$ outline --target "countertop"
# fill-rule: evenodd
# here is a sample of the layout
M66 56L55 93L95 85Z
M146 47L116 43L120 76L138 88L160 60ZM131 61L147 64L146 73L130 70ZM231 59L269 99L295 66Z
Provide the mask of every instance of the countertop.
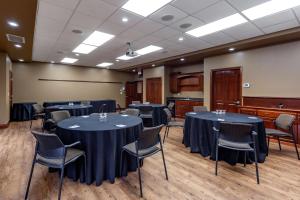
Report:
M197 98L183 97L168 97L166 98L168 102L170 100L176 101L176 100L191 101L203 101L203 98Z

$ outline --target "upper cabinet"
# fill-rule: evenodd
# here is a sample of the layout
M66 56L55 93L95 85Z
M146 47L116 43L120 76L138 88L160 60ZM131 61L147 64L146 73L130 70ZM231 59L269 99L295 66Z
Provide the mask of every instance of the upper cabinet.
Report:
M204 81L203 74L202 72L198 72L196 73L171 73L170 76L170 83L169 81L170 87L170 92L173 93L178 93L182 91L203 91L203 83Z

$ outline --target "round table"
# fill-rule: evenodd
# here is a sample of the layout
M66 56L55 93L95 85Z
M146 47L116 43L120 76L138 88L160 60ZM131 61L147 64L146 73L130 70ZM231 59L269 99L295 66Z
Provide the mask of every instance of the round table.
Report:
M184 130L183 142L186 147L190 147L191 152L195 152L199 153L203 156L210 156L211 159L215 160L215 155L216 135L213 130L213 127L219 128L219 124L223 121L228 122L244 123L253 124L254 131L258 132L257 140L258 144L256 144L258 156L258 162L264 162L267 152L267 146L265 129L264 125L263 120L257 117L248 115L235 113L217 114L214 112L190 112L186 114ZM240 156L238 151L219 148L219 160L223 160L231 164L242 163L245 161L242 153ZM246 162L250 162L254 160L254 154L249 154Z
M94 106L90 105L87 105L76 104L72 105L57 105L49 106L45 108L46 115L46 119L50 118L50 113L54 111L65 110L69 111L70 115L73 116L79 116L86 115L90 114L91 108Z
M66 176L73 179L75 182L79 177L81 182L85 182L88 184L95 182L98 187L104 180L108 180L113 184L115 177L126 176L128 171L135 171L137 167L135 158L128 155L124 154L122 173L120 174L121 165L120 161L121 151L123 146L129 143L134 142L138 135L143 130L142 120L138 117L109 113L106 119L100 119L98 114L94 114L87 116L73 117L62 121L57 124L57 134L64 144L70 144L77 141L81 142L80 148L86 152L87 165L86 178L83 169L83 163L81 162L72 163L66 167ZM126 125L123 127L119 126L121 125Z
M163 110L166 106L162 104L131 104L127 107L132 108L140 109L139 108L139 107L144 106L151 106L153 109L153 124L154 126L158 126L162 124L166 124L167 122L167 117Z

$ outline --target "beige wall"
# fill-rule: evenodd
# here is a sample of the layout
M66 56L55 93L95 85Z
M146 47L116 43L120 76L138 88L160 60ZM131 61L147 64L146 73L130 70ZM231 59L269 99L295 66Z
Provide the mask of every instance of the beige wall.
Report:
M238 52L214 57L206 58L204 61L204 102L206 106L210 106L210 77L211 69L241 66L242 68L242 83L250 83L250 88L242 88L242 96L255 96L278 97L300 97L300 41L295 42L272 46L251 50Z
M166 73L166 79L168 79L168 81L166 81L167 85L168 97L182 97L199 98L203 98L203 91L185 91L175 94L176 93L171 93L169 89L169 74L175 72L189 73L198 72L203 72L204 68L204 65L202 64L195 64L193 65L186 66L180 67L168 67L168 73Z
M40 103L47 101L56 101L79 100L115 99L121 106L125 106L125 94L120 95L120 90L123 84L101 83L65 82L47 81L39 81L38 78L49 79L85 80L92 81L109 81L124 82L133 80L134 75L128 73L111 70L86 67L70 66L58 64L38 63L13 63L13 72L14 82L13 86L14 94L14 102L36 101Z
M4 53L0 53L0 125L2 124L6 124L9 122L10 116L9 93L9 72L11 69L11 62L9 57Z

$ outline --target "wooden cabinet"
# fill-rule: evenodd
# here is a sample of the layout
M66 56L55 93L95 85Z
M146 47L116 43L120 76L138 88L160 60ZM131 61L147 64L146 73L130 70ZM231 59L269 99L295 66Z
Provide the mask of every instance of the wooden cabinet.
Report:
M193 107L196 106L203 106L203 102L201 101L197 101L181 100L177 100L175 103L175 113L176 117L183 118L185 117L185 113L193 111Z
M169 81L170 91L172 93L177 93L183 91L203 91L203 83L204 81L203 74L202 72L199 72L195 73L184 73L186 74L180 73L172 73L171 72Z
M171 73L170 75L169 84L170 92L173 93L178 93L178 82L177 77L178 73Z

